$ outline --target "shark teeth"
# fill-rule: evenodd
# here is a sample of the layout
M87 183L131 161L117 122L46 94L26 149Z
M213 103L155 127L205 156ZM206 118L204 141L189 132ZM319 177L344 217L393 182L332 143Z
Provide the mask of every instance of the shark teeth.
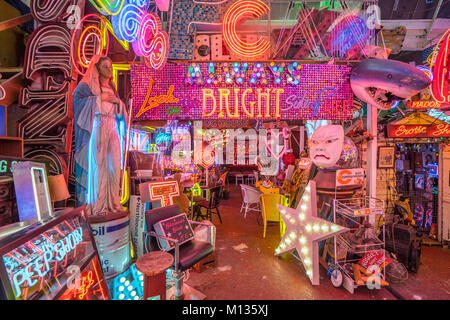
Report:
M382 89L374 87L369 87L365 89L367 92L378 105L384 109L388 109L392 107L394 104L396 100L401 100L405 99L397 96L396 96L389 91Z

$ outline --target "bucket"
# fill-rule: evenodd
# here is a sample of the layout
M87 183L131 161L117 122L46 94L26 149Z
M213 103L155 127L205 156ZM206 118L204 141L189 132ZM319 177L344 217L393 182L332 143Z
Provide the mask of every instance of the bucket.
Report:
M90 223L96 244L104 275L107 278L116 274L121 273L128 267L131 261L130 233L129 224L129 214L125 217L103 222Z

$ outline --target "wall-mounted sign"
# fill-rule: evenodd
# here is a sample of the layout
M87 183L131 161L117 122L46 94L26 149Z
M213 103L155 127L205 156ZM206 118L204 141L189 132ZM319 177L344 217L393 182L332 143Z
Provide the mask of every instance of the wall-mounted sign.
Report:
M406 108L409 109L414 109L418 110L427 109L439 109L441 105L442 104L438 102L433 100L426 101L424 100L420 100L418 101L408 101L406 105Z
M438 124L436 125L388 125L387 127L388 137L397 138L427 137L433 138L444 137L450 137L450 124Z
M237 64L216 64L206 63L193 66L189 64L168 64L161 70L151 69L142 64L131 66L132 95L134 103L132 112L134 120L189 119L326 119L344 120L352 118L353 94L348 80L351 68L347 66L333 65L297 65L295 74L277 63L255 63ZM274 74L273 68L278 69Z

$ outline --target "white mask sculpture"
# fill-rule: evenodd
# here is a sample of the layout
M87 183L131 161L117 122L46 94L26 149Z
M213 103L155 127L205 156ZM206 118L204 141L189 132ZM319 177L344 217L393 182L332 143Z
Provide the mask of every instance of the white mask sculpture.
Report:
M329 168L334 166L340 158L344 143L344 128L340 125L326 125L320 127L315 130L311 137L310 142L310 158L315 165L322 168Z

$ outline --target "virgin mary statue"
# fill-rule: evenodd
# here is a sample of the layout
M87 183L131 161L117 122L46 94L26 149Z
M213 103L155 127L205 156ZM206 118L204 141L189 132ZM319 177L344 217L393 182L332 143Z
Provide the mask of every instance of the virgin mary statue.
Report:
M120 175L123 162L124 140L126 129L127 112L124 103L119 99L112 80L112 62L108 57L96 55L92 60L84 77L75 90L73 102L75 141L75 163L76 185L77 205L87 204L89 216L104 216L122 214L123 212L120 202Z

